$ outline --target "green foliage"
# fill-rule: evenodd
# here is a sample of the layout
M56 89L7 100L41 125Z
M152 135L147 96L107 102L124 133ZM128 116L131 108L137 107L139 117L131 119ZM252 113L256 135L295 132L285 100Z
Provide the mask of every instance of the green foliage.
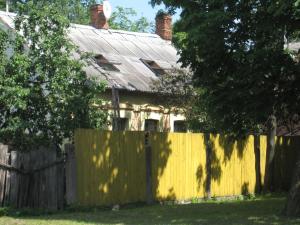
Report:
M186 115L187 119L189 119L188 114L192 107L195 97L196 92L195 91L191 84L192 78L192 74L188 73L186 70L174 69L168 71L164 74L160 75L157 80L153 80L150 86L154 93L159 93L157 99L156 97L157 104L162 104L170 110L174 110L178 113L182 113Z
M80 24L90 24L90 7L97 2L94 0L33 0L34 5L38 8L42 8L50 4L56 9L59 14L64 16L68 18L70 22ZM130 8L125 8L118 6L112 15L111 19L109 20L110 28L136 32L154 32L154 24L147 19L147 18L143 16L139 18L135 19L137 17L137 13L134 9ZM27 4L30 0L12 0L10 6L10 10L17 12L18 10L17 4ZM1 3L0 1L0 9L5 10L5 2Z
M89 10L91 5L95 4L97 2L94 0L32 0L32 1L36 8L41 8L41 9L45 6L49 5L53 5L59 14L64 16L68 18L72 23L85 24L89 24L90 19L90 15ZM10 0L10 11L18 12L18 8L17 5L20 4L26 4L31 1L29 0ZM4 0L0 7L2 10L5 9L5 2Z
M194 74L194 84L203 91L200 100L206 103L205 109L208 115L216 121L214 125L219 130L235 134L242 134L263 131L264 125L270 115L275 115L280 121L299 112L300 89L299 64L293 60L293 56L284 50L285 38L290 39L298 31L299 17L299 8L294 0L262 1L251 0L241 1L230 0L218 1L212 0L198 1L152 0L152 4L165 3L171 11L178 7L182 9L181 18L174 27L176 34L174 38L175 44L180 50L182 65L191 68Z
M25 149L35 145L52 143L57 145L61 144L63 139L72 137L75 128L100 128L106 120L106 114L93 105L101 105L101 100L97 97L104 89L104 84L92 80L88 80L83 69L84 61L73 58L76 48L67 38L66 30L69 26L68 20L61 16L53 5L46 6L41 9L30 2L21 7L15 22L16 34L0 32L0 141L14 146L18 149Z
M6 4L5 0L1 0L0 3L0 10L5 10L6 6Z
M156 14L156 17L160 17L165 15L169 15L169 13L164 10L160 9Z
M130 8L125 8L118 6L114 12L113 12L111 17L109 21L110 28L112 29L116 29L129 31L138 32L146 32L153 31L154 27L153 23L149 22L146 17L141 17L135 20L133 18L137 17L137 13L134 9Z
M246 194L245 197L246 200L255 200L256 198L255 194L249 193L250 194Z
M185 116L190 130L200 132L214 132L214 125L211 117L207 114L206 103L202 98L203 94L203 90L193 87L192 80L193 74L185 69L173 69L168 71L164 74L158 77L158 79L152 82L151 87L152 91L160 93L160 97L157 98L158 104L163 103L165 107L175 110L178 113L184 114Z
M173 107L184 108L182 109L188 110L185 106L189 105L193 98L195 91L191 84L192 78L192 74L185 70L175 69L175 68L168 71L164 74L159 76L157 80L154 80L150 86L153 91L159 93L163 95L162 100L164 100L165 105L170 108Z
M210 99L202 97L207 94L205 90L206 89L202 89L198 88L197 90L196 88L196 94L193 103L188 112L187 117L189 125L189 129L195 132L212 133L217 133L218 131L218 124L216 118L214 118L210 112L209 104L209 100Z

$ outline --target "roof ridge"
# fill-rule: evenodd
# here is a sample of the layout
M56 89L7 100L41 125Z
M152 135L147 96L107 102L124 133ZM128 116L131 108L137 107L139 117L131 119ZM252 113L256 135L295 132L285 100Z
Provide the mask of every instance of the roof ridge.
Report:
M92 26L88 25L80 24L71 23L71 27L78 28L93 30L103 31L107 31L113 33L117 33L131 35L147 37L160 38L160 36L156 34L153 33L141 32L128 31L115 29L97 29Z
M116 33L131 35L139 36L143 37L147 37L160 38L157 34L144 32L139 32L129 31L113 29L108 29L109 32ZM78 28L88 29L92 30L96 29L97 30L106 30L104 29L97 29L89 25L80 24L72 23L71 22L71 27ZM17 15L16 13L3 11L0 10L0 15L15 17Z
M16 13L3 11L0 10L0 15L14 16L14 18L17 14Z

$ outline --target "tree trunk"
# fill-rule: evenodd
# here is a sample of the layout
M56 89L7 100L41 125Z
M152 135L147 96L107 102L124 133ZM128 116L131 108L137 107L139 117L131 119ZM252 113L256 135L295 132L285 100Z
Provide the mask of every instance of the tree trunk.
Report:
M287 216L300 216L300 155L298 152L298 158L296 166L294 173L293 179L292 186L289 193L285 207L283 213Z
M275 115L271 115L268 122L267 146L266 165L265 170L264 189L264 192L270 192L274 190L274 185L273 187L274 181L274 168L275 148L275 142L277 126L277 120Z
M259 135L255 135L254 138L254 144L255 162L255 166L256 178L255 193L260 193L262 188L261 179L261 174L260 157L260 137Z

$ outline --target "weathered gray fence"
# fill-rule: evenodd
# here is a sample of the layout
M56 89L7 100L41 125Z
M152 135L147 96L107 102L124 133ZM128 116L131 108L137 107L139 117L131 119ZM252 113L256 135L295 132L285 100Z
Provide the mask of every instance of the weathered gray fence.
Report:
M11 151L8 146L0 144L0 206L9 206L19 208L29 207L32 208L38 208L50 210L55 210L62 209L64 204L64 161L63 157L57 155L56 151L52 149L47 149L43 148L25 153L16 151Z
M75 146L70 144L66 144L65 146L66 160L65 164L66 182L66 203L67 205L71 205L76 203L77 185L77 172L76 163L75 150Z

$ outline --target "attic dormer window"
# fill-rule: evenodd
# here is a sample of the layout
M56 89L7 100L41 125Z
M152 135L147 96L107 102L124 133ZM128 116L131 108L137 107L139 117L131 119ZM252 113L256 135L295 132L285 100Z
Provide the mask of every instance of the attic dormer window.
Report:
M141 59L142 62L151 70L152 70L153 74L154 72L156 76L160 76L166 74L165 70L162 68L154 61Z
M113 63L109 61L102 55L96 55L95 58L97 64L103 69L107 71L113 71L120 72L120 71Z

